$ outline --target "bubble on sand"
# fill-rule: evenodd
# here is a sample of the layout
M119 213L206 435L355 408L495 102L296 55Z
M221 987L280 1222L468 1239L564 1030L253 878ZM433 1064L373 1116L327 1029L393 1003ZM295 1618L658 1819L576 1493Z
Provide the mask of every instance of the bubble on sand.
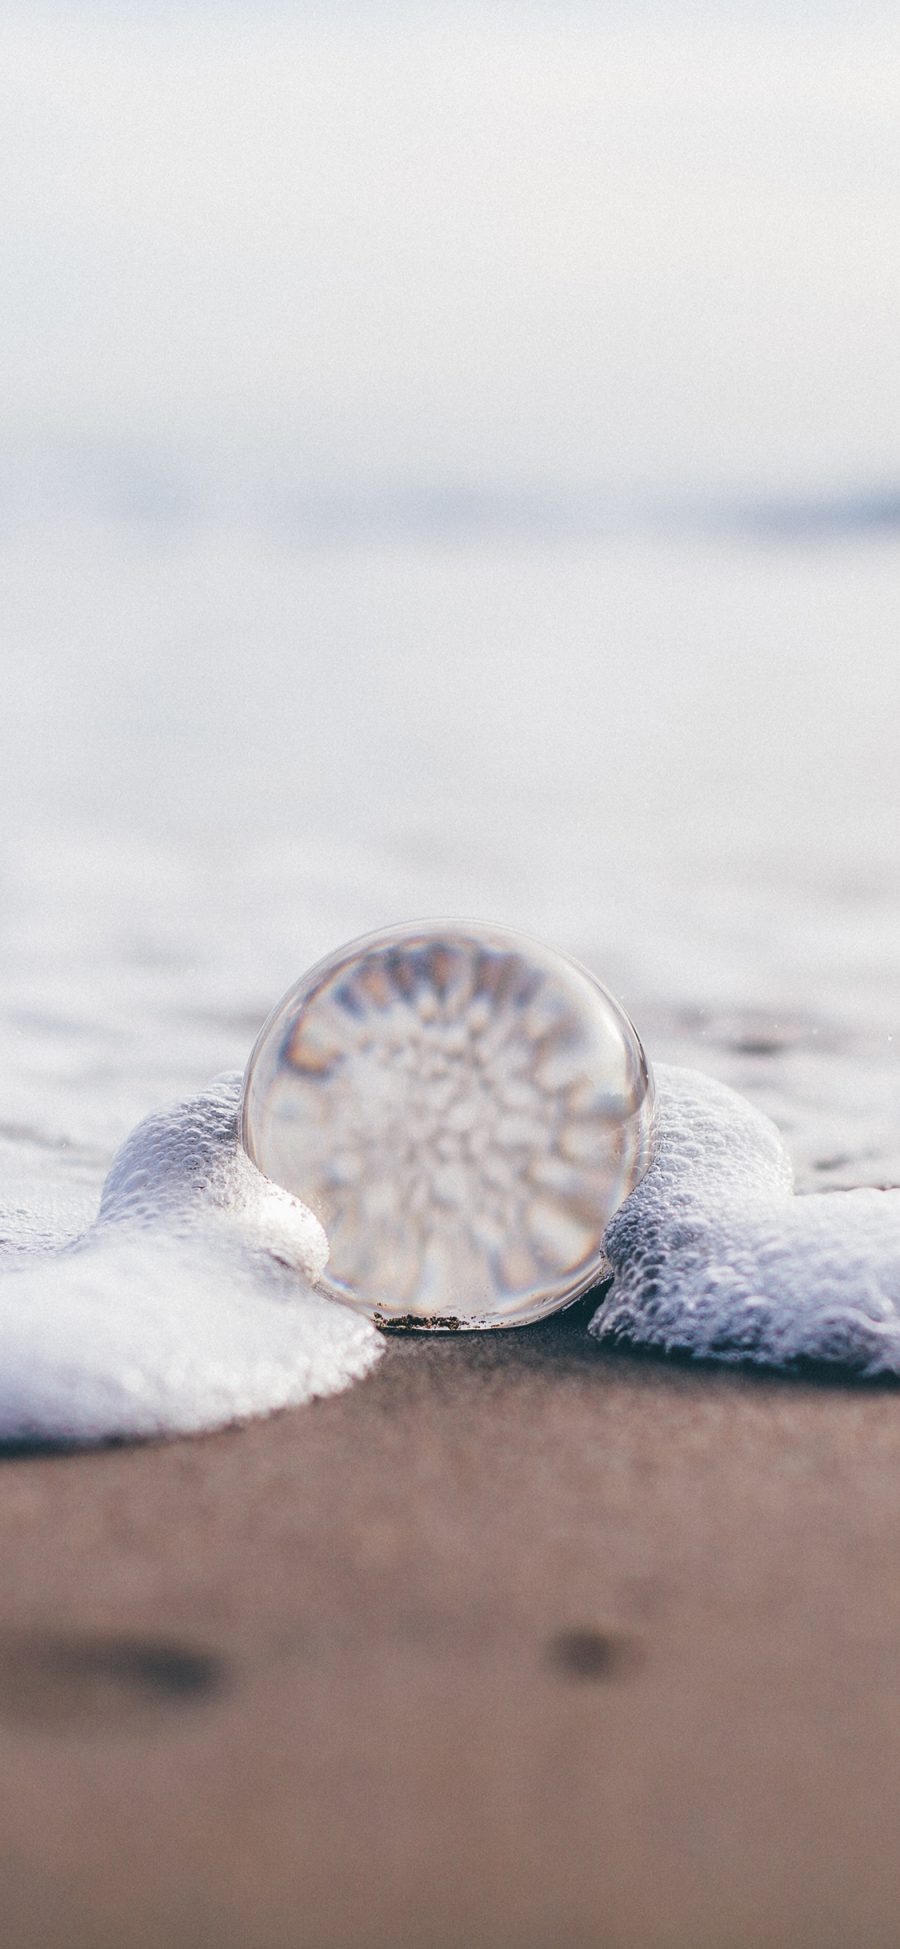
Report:
M654 1095L648 1064L633 1025L595 977L566 957L519 933L480 923L440 922L391 929L351 944L314 968L289 991L265 1025L247 1067L242 1125L244 1144L260 1171L302 1200L318 1217L328 1238L329 1257L318 1287L380 1322L422 1327L517 1326L564 1306L606 1274L602 1237L609 1219L643 1175L651 1156Z

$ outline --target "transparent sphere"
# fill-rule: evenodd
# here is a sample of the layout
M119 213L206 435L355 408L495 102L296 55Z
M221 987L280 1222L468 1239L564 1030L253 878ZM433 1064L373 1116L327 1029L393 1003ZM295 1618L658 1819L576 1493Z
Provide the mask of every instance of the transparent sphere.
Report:
M651 1157L654 1096L651 1072L635 1029L608 991L583 967L524 935L481 923L449 922L397 927L353 943L314 967L288 992L267 1021L252 1052L244 1081L242 1140L257 1168L313 1209L329 1240L329 1259L320 1286L381 1324L433 1329L506 1327L532 1321L570 1302L608 1273L601 1240L611 1216L643 1176Z

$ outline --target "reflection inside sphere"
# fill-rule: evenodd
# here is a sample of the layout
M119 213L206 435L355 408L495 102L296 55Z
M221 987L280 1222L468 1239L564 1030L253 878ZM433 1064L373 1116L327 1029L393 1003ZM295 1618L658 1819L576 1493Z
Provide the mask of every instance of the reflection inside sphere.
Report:
M353 943L311 970L286 995L265 1024L247 1065L242 1116L243 1143L258 1168L305 1203L320 1218L329 1242L329 1259L319 1285L381 1323L424 1327L496 1327L523 1324L568 1303L607 1273L601 1238L609 1219L643 1175L651 1158L653 1079L634 1026L599 981L573 961L525 936L495 926L454 922L401 927Z

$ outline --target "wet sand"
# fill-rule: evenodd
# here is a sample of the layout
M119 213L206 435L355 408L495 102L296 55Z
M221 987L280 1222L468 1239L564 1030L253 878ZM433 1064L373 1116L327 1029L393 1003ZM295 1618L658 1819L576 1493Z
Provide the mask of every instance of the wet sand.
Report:
M896 1783L900 1766L900 1404L895 1391L754 1378L606 1355L585 1336L586 1304L542 1326L494 1336L393 1337L375 1375L340 1397L217 1437L84 1455L7 1455L0 1476L0 1743L3 1789L0 1901L5 1949L157 1949L407 1948L706 1945L885 1945L897 1942Z

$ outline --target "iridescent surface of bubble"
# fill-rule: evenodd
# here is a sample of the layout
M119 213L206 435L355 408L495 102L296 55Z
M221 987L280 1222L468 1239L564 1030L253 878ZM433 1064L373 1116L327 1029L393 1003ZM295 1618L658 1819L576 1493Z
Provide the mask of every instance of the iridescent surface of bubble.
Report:
M654 1093L649 1067L635 1029L617 1003L587 969L526 936L482 923L446 922L400 927L357 941L312 969L284 997L263 1028L247 1065L241 1129L245 1148L260 1171L303 1201L323 1224L330 1250L320 1288L379 1322L423 1328L502 1327L528 1323L570 1302L608 1272L601 1243L606 1224L648 1168L652 1148Z

